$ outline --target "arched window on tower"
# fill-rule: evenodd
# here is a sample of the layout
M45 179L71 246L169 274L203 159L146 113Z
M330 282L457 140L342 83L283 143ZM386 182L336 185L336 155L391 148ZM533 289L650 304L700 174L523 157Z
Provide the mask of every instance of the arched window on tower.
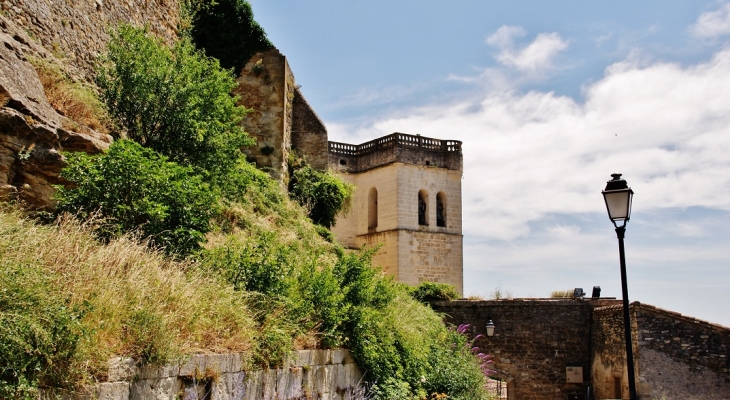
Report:
M376 230L378 223L378 196L377 189L374 187L370 189L368 199L368 230Z
M446 195L442 192L438 192L436 200L436 211L437 227L446 227Z
M420 190L418 193L418 225L428 226L428 193L424 190Z

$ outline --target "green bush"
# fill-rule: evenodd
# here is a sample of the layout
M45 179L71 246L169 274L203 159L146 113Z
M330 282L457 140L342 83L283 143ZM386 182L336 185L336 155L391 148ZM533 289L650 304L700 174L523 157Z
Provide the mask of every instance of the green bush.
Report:
M431 347L429 356L430 367L423 386L428 393L448 393L449 399L460 400L473 400L489 398L490 394L485 389L485 372L480 365L480 359L471 351L472 347L466 336L453 329L449 329L441 332L435 339Z
M353 186L343 181L329 171L317 171L308 165L304 166L294 171L288 185L290 196L304 207L309 210L309 215L314 223L329 228L335 224L336 216L342 212L346 212L349 207L352 194L354 190Z
M9 260L0 261L0 398L37 398L36 388L41 380L46 384L64 385L63 378L69 374L65 369L70 364L83 333L80 319L83 314L80 310L69 307L64 299L58 295L51 282L40 268L28 265L18 265Z
M233 69L236 74L241 70L255 53L273 48L273 44L267 39L264 31L253 18L253 14L250 4L244 0L189 0L187 6L192 14L192 26L189 33L197 47L205 50L207 55L218 59L223 67L227 69Z
M229 71L221 69L217 60L206 57L193 46L188 39L182 39L171 48L142 29L121 25L112 35L107 54L97 74L96 81L101 90L101 98L107 107L110 115L128 137L168 157L177 163L196 167L198 172L218 176L223 175L236 164L241 156L240 148L254 143L239 125L247 110L235 104L237 99L229 95L236 83Z
M410 294L417 300L424 303L435 301L444 301L453 300L459 298L459 295L454 286L449 284L429 282L424 282L415 287L410 289Z
M267 232L252 240L243 242L233 237L224 245L220 245L204 253L202 259L204 264L233 284L235 289L251 292L255 292L269 296L286 296L291 284L290 277L293 271L293 264L290 255L292 250L285 245L278 242L275 232Z
M95 215L103 219L96 230L101 239L108 240L126 233L137 231L154 246L163 248L170 254L186 255L198 249L204 238L204 234L210 230L210 219L215 214L217 199L207 184L188 167L183 167L169 161L164 157L129 140L119 140L114 142L107 153L99 156L89 156L83 153L69 154L68 164L60 176L74 183L74 188L57 187L56 197L58 201L56 213L60 214L66 212L76 215L84 221Z

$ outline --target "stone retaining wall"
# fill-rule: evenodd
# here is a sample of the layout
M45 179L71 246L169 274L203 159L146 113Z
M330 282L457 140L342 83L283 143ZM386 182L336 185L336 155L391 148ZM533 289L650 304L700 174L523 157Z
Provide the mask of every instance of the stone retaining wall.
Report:
M472 338L480 334L485 336L473 342L482 352L493 355L498 377L507 383L508 400L565 400L566 396L575 393L586 394L590 379L589 369L591 357L590 343L592 306L589 301L566 299L515 299L507 300L433 302L434 310L445 313L447 321L455 325L466 323L473 325L468 333ZM581 383L567 382L566 367L582 367ZM486 338L486 324L490 317L495 325L494 336Z
M111 360L108 375L108 381L96 385L88 395L74 397L78 399L123 400L171 400L175 399L194 400L262 400L311 399L334 400L346 399L349 391L360 383L362 374L347 350L303 350L294 353L284 364L282 368L265 370L245 371L244 367L249 356L245 354L195 355L184 363L161 366L137 367L132 359L120 358Z

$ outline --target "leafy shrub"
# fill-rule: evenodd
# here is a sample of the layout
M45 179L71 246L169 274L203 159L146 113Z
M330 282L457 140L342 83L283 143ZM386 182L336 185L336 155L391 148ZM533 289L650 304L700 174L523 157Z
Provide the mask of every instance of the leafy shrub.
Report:
M304 166L294 171L289 183L289 192L291 197L309 210L309 215L313 222L327 228L334 226L337 215L342 212L346 212L349 206L354 187L328 171L317 171L308 165Z
M253 14L250 4L244 0L189 0L187 6L192 13L192 27L189 32L197 47L205 50L207 55L218 59L223 67L227 69L233 69L235 74L241 70L255 53L273 48L273 44L267 39L264 31L253 18Z
M410 290L410 294L418 301L426 303L434 301L445 301L457 299L459 295L454 286L448 284L429 282L424 282Z
M235 165L241 156L240 148L254 143L239 125L246 112L245 108L235 105L236 99L229 94L236 84L230 73L220 68L217 60L206 57L194 48L188 39L182 39L170 49L161 40L148 34L143 30L123 25L113 32L108 48L108 54L99 70L96 80L101 90L101 97L114 121L126 132L127 137L155 150L180 164L194 166L199 172L222 175Z
M233 237L224 245L220 245L206 252L203 257L203 263L222 276L238 290L258 293L270 296L283 296L287 294L293 266L290 262L289 255L291 251L287 246L278 243L275 232L268 232L253 240L243 242Z
M76 185L72 188L59 187L56 195L58 200L56 213L66 212L78 215L83 220L88 219L95 213L104 219L96 231L102 239L107 240L138 230L142 237L149 239L152 245L164 248L168 253L184 255L198 249L204 238L204 234L210 230L210 219L215 214L216 197L208 186L189 168L170 162L164 157L129 140L117 140L106 154L92 157L82 153L69 154L68 165L60 175Z
M432 345L429 357L431 361L428 376L423 385L429 393L449 393L449 399L462 400L482 399L489 398L489 394L485 389L485 376L492 372L488 368L490 362L487 356L481 353L476 358L474 353L476 349L462 332L456 329L450 329L442 332Z
M83 331L80 321L82 312L72 307L52 288L52 281L46 277L41 269L30 265L14 263L12 259L6 259L0 263L0 398L33 398L38 384L42 378L46 384L59 384L63 376L64 368L68 367L74 355Z

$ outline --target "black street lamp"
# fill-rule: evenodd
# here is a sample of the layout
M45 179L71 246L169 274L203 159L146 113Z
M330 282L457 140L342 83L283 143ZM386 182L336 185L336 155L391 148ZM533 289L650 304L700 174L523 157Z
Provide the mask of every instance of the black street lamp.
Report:
M629 305L624 248L624 237L626 224L629 220L630 216L633 192L627 185L626 181L621 178L621 174L612 174L612 180L608 181L605 189L602 193L605 201L609 217L614 224L619 244L624 320L625 336L627 357L628 381L630 400L637 400L631 333L631 323L629 309Z

